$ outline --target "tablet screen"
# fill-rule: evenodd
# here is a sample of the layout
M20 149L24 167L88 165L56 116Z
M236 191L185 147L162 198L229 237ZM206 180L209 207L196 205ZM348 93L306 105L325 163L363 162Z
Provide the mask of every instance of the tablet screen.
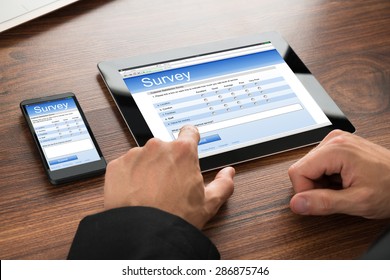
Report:
M195 125L199 130L201 137L198 147L200 158L206 157L323 127L331 125L330 120L269 40L254 45L182 59L148 65L141 67L118 69L122 78L154 137L167 141L177 139L180 128L186 124Z

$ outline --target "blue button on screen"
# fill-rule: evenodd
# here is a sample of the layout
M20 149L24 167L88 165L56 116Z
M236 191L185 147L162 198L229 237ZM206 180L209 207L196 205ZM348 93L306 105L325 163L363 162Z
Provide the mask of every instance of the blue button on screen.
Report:
M52 165L58 164L70 161L76 160L79 158L75 155L71 156L70 156L54 160L50 161L49 164Z
M220 136L217 134L212 135L206 136L201 138L198 144L199 145L201 145L217 141L221 140Z

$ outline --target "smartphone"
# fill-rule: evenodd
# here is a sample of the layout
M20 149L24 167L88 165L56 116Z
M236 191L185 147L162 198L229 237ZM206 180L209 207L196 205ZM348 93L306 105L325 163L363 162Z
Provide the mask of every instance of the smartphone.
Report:
M96 175L103 174L106 169L106 162L89 126L75 95L72 93L64 93L55 95L25 100L20 103L21 109L26 120L42 159L43 165L51 183L55 185L69 182Z

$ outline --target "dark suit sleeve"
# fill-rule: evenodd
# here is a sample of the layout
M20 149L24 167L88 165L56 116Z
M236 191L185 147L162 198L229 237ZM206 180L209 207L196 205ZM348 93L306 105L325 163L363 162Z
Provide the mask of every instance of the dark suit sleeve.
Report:
M390 260L390 227L389 229L383 233L382 234L375 243L373 243L366 253L362 256L362 259L371 260Z
M80 223L69 252L68 259L219 259L220 255L213 243L199 230L195 227L179 217L154 208L144 207L126 207L111 210L85 217Z

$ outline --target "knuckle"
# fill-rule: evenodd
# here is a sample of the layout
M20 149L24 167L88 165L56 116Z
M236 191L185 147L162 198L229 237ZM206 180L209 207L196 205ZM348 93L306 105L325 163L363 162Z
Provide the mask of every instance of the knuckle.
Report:
M151 139L147 141L147 142L144 146L139 148L139 153L146 157L155 158L167 149L163 145L167 143L162 141L162 140L155 138L151 138Z
M151 138L150 141L149 139L145 145L145 147L153 149L160 147L162 145L163 141L157 138Z
M333 201L331 199L330 200L328 196L323 195L320 197L321 205L321 212L328 214L333 213L335 208L334 205Z
M339 129L334 129L336 130L332 130L328 135L331 137L335 137L345 134L345 132Z
M115 160L119 164L120 161L126 161L133 160L136 156L141 150L141 148L139 147L136 147L129 149L125 154Z
M107 172L112 172L110 171L115 170L119 167L125 162L133 161L137 156L138 155L142 148L138 147L134 147L134 148L129 149L126 153L121 156L110 161L108 163L106 168Z
M115 169L116 169L122 159L128 152L126 154L121 156L121 157L116 158L108 162L106 169L108 170Z
M114 169L115 169L116 164L117 166L117 160L119 159L116 159L111 161L107 164L106 171L108 173L112 172L110 171Z
M349 138L347 134L343 133L339 134L333 137L329 142L329 143L337 145L344 145L348 144L349 140Z
M288 171L287 171L290 178L291 178L296 174L297 170L297 166L298 165L295 164L291 165L288 169Z

